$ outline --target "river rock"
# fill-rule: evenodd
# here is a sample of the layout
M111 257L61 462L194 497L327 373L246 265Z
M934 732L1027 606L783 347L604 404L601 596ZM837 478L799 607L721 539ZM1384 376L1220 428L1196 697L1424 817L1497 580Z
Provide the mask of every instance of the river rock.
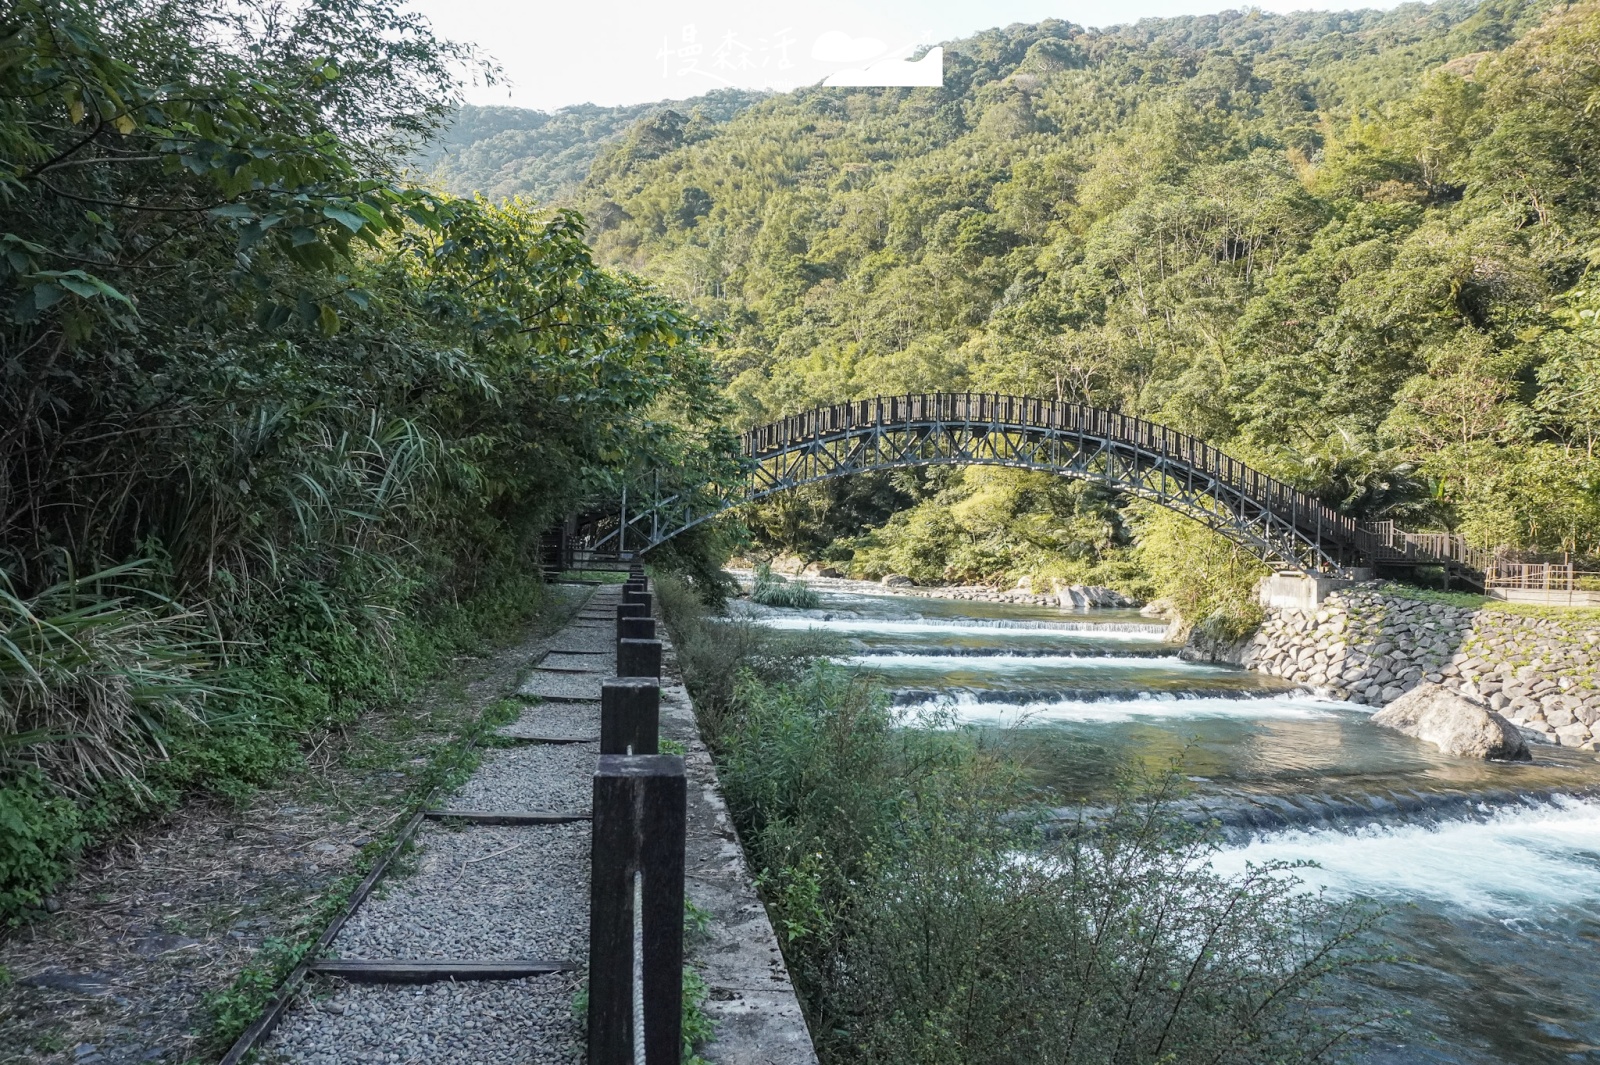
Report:
M1516 726L1484 705L1436 684L1423 683L1395 699L1372 717L1374 723L1395 729L1410 737L1432 743L1443 752L1464 757L1503 760L1532 760L1526 742Z
M1176 604L1171 598L1159 598L1149 602L1140 609L1141 616L1152 618L1167 619L1174 614Z
M1119 608L1131 605L1129 601L1117 591L1101 586L1070 585L1058 588L1059 603L1064 608L1071 609L1102 608Z
M916 583L910 578L902 575L894 574L890 574L881 578L880 584L885 587L912 587Z

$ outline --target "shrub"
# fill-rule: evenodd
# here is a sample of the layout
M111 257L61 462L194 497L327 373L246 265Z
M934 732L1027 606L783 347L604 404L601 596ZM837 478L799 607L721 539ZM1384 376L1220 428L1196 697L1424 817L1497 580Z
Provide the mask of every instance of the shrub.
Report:
M1144 571L1153 576L1148 597L1170 598L1185 630L1203 621L1217 638L1232 639L1259 624L1262 616L1255 602L1255 585L1271 571L1267 566L1221 534L1197 527L1191 519L1151 504L1141 504L1133 509L1138 518L1136 556Z
M37 906L51 886L65 875L73 858L86 841L77 804L53 792L39 771L28 767L0 787L0 918L7 918L26 907Z
M1242 1062L1317 1061L1329 1052L1351 1020L1329 996L1329 978L1351 966L1370 914L1326 905L1274 866L1231 879L1210 871L1214 843L1166 815L1160 794L1128 801L1094 826L1054 842L1040 838L1017 813L1025 799L1018 773L961 735L907 726L878 692L838 667L820 663L797 685L741 684L720 772L827 1061L920 1063L1185 1061Z
M750 597L751 601L761 605L802 609L816 609L820 604L820 599L815 591L803 582L797 581L791 582L781 575L773 573L769 564L763 563L755 570L754 583Z
M839 635L821 630L783 631L763 627L747 619L716 616L685 580L671 574L657 574L654 578L655 593L665 622L672 634L681 669L694 696L697 714L707 742L716 747L725 731L725 717L732 709L738 677L748 673L775 684L796 680L813 661L828 654L841 653L845 645Z

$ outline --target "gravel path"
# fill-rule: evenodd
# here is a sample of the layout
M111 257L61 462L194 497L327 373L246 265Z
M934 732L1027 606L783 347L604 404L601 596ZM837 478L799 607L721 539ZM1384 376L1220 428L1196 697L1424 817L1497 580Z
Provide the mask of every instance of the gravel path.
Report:
M564 654L553 651L540 662L540 669L575 669L598 674L603 678L612 675L615 667L614 657L611 653L599 654Z
M579 737L590 739L598 737L600 728L600 703L545 703L523 709L519 720L498 730L499 735L509 737L541 737L560 738Z
M587 962L589 822L550 826L425 825L411 872L396 871L347 923L333 946L345 958L482 960L526 958ZM584 1039L572 1002L583 978L575 972L510 981L442 982L424 985L360 985L323 977L309 982L265 1049L264 1061L301 1065L368 1063L470 1065L582 1065ZM805 1024L716 786L714 773L681 685L663 689L662 734L686 746L690 785L687 891L713 918L708 938L695 949L694 963L712 990L705 1009L721 1024L706 1056L713 1061L816 1065ZM469 781L441 805L482 810L589 810L598 742L492 748ZM549 735L599 732L599 682L615 668L610 654L544 659L553 667L592 670L584 673L529 673L535 689L568 691L591 684L593 700L528 705L504 734ZM613 630L609 620L597 626L570 624L546 646L564 650L611 650ZM587 602L589 614L614 603L619 590L604 587Z
M477 772L448 802L452 808L492 811L588 811L592 803L592 779L598 756L598 741L590 743L529 746L496 750L486 754ZM598 733L598 716L596 712L594 729Z
M558 642L553 645L553 653L562 652L584 652L583 657L605 657L614 656L616 647L614 626L611 630L566 630L558 637Z
M581 674L550 672L532 672L518 691L522 694L548 699L597 701L600 697L601 673Z
M587 957L589 827L588 823L533 827L427 826L421 834L420 866L413 875L388 882L360 908L335 940L334 949L340 957L383 959L448 958L462 960L527 959L582 961Z
M584 962L587 956L590 824L583 822L548 826L425 825L418 835L413 872L395 871L359 908L334 942L334 954L346 958L488 960L529 958ZM572 997L582 981L575 973L506 981L443 982L421 985L365 985L320 978L309 983L265 1047L265 1060L308 1065L363 1063L574 1063L583 1062L582 1031L572 1012ZM598 737L600 681L614 671L614 607L620 592L601 588L580 611L603 619L571 620L545 647L605 653L528 660L521 690L531 694L588 698L582 702L550 701L527 707L503 735ZM487 749L474 776L440 805L461 809L587 811L592 803L592 776L598 754L598 742ZM537 672L545 660L553 667L586 672Z
M409 1065L581 1065L583 1037L571 1006L580 981L575 973L495 982L439 983L408 988L362 985L333 980L318 983L316 991L332 991L324 998L305 1001L284 1020L273 1040L277 1060L296 1065L351 1065L362 1061Z

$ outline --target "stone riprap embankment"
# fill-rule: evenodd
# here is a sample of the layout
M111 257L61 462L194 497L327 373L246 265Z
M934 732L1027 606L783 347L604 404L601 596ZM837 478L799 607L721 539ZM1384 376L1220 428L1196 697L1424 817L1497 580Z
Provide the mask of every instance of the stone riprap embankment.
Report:
M1594 750L1600 737L1600 625L1590 619L1516 614L1493 608L1475 609L1412 599L1358 586L1332 595L1315 610L1274 609L1256 634L1227 657L1244 666L1360 703L1384 707L1423 682L1431 682L1479 700L1517 724L1531 740Z

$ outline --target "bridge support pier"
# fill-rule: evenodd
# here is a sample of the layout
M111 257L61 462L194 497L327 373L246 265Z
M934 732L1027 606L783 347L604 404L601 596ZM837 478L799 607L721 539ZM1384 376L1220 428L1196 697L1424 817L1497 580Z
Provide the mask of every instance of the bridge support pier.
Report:
M1373 578L1373 571L1359 568L1354 573L1354 579L1343 579L1289 572L1276 573L1262 579L1257 586L1257 596L1262 606L1269 608L1306 610L1317 607L1333 592Z

